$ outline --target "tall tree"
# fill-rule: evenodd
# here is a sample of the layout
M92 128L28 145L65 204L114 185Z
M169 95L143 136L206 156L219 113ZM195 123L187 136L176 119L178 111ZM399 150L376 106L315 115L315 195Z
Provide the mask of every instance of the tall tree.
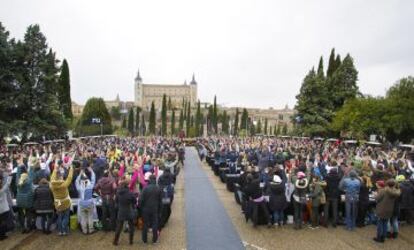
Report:
M317 75L322 77L323 79L325 78L324 73L323 58L321 55L318 66Z
M221 117L222 128L222 132L227 135L229 134L229 121L228 116L226 111L223 111L223 113Z
M111 117L106 107L104 100L101 98L90 98L86 103L79 121L78 130L79 134L84 135L97 135L101 134L101 125L103 134L108 134L112 132ZM125 121L125 128L126 126L126 119Z
M242 113L241 120L240 129L245 129L247 133L248 123L248 113L247 109L244 108Z
M197 137L200 136L201 132L201 131L200 127L202 123L202 119L201 115L202 117L201 110L200 101L198 101L197 106L196 116L195 127L195 132Z
M334 72L339 68L342 62L341 60L341 56L338 54L336 57L335 61Z
M127 129L127 120L126 116L123 116L122 125L120 126L124 129Z
M287 135L288 131L288 127L286 122L283 127L282 132L284 135Z
M141 133L144 137L146 134L146 127L145 118L145 114L143 110L142 115L141 123L141 127L140 131L141 129Z
M136 107L135 116L136 116L135 121L135 133L138 135L140 135L140 112L142 111L141 107L137 106L139 107Z
M262 134L262 124L261 119L259 119L257 125L256 129L256 133L260 134L261 132Z
M134 112L132 106L129 111L128 118L128 130L130 134L133 134L134 130Z
M184 126L184 114L183 109L180 110L179 119L179 132L181 132L183 130Z
M70 81L70 77L68 64L66 60L67 59L64 59L61 67L61 71L58 84L58 95L60 107L60 109L66 119L72 119L73 117L71 105Z
M153 135L157 134L156 133L156 113L155 109L154 100L151 104L151 106L149 118L149 133Z
M16 67L16 74L17 80L15 83L20 93L14 98L14 103L19 108L16 111L22 121L20 129L22 129L24 138L30 133L37 137L44 135L48 137L55 137L62 136L65 132L65 123L63 114L59 109L59 101L57 96L58 90L57 88L59 68L57 66L57 60L54 52L47 46L46 37L41 33L38 25L32 25L27 28L23 42L18 42L15 47L16 59L15 57Z
M171 134L173 137L176 133L175 124L175 110L173 107L171 117Z
M331 99L333 100L333 108L335 111L339 109L343 105L346 100L354 98L359 94L359 90L357 83L358 79L358 72L354 66L353 59L348 53L339 67L335 72L331 79L330 88L331 93L329 94Z
M299 93L296 97L297 101L295 108L297 111L297 117L300 122L301 131L306 135L325 135L327 132L327 128L329 124L332 114L330 102L330 97L325 86L323 75L317 75L313 68L304 79Z
M239 110L240 109L236 108L235 120L234 125L234 136L237 136L238 134L239 118Z
M164 93L162 101L161 118L161 135L164 136L167 134L167 101L166 96Z
M277 126L276 135L281 135L281 126L279 123Z
M269 129L269 135L274 135L273 131L274 133L273 128L270 124Z
M187 104L187 111L186 118L187 116L186 123L186 135L188 136L190 131L191 125L191 104L189 101Z
M14 61L13 48L15 45L14 39L9 39L9 33L2 24L0 21L0 138L2 138L8 134L14 134L20 129L21 125L23 122L19 116L19 112L17 112L16 102L16 98L19 93L14 82L16 82L16 74L15 76L13 61Z
M268 134L268 120L269 119L265 118L264 129L263 133L266 135Z
M336 69L335 52L335 48L332 48L331 53L329 59L328 67L327 72L327 77L331 77L332 76Z
M213 110L212 123L215 134L216 133L218 132L218 116L217 107L216 96L214 96Z

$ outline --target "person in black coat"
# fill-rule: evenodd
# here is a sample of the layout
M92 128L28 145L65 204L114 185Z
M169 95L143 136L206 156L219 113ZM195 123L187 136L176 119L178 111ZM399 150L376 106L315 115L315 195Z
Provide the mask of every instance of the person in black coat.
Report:
M264 215L268 225L269 226L271 225L269 212L263 195L263 192L260 186L260 181L258 178L254 179L253 175L249 174L247 176L247 184L245 188L244 187L244 192L249 201L251 208L249 211L252 211L252 218L254 227L258 226L258 216L259 208L261 208L264 213Z
M287 202L285 192L285 184L282 180L279 175L274 175L272 180L269 184L268 188L270 196L269 201L269 206L271 210L273 213L273 224L275 225L277 222L280 227L282 225L284 218L284 211L287 205Z
M159 227L160 229L164 227L166 223L167 223L171 213L171 205L173 201L174 195L174 188L173 184L174 178L170 170L170 168L166 168L161 176L159 177L158 182L159 187L162 191L162 205Z
M370 187L368 181L369 177L363 176L362 179L359 196L358 207L358 212L357 219L356 223L358 227L364 227L365 225L365 220L369 206L369 197Z
M54 198L49 186L48 180L44 178L39 181L39 186L35 189L34 196L34 208L37 214L41 216L41 220L42 230L44 234L51 234L50 227L52 223L52 219L54 210Z
M156 243L158 239L159 228L158 225L162 202L162 193L160 188L156 184L156 177L152 174L149 179L149 186L145 187L141 194L139 203L141 207L144 224L142 234L142 239L144 243L147 243L147 238L148 228L151 227L153 235L152 243Z
M338 201L340 196L340 192L339 185L341 178L336 168L332 168L328 175L325 178L327 186L326 187L326 202L324 208L324 214L325 226L328 227L330 217L332 220L332 227L336 227L337 223L338 207ZM329 212L331 207L331 217Z
M402 181L399 185L401 191L401 195L399 199L400 201L400 210L401 214L405 219L408 224L412 224L412 220L414 207L414 185L413 181L409 180L404 180L406 181Z
M128 220L129 236L129 244L131 245L133 244L134 228L134 221L136 209L135 210L136 199L134 194L128 189L129 181L125 180L121 182L116 194L115 203L118 211L117 218L117 223L116 227L115 238L112 245L118 245L120 234L123 227L124 222Z

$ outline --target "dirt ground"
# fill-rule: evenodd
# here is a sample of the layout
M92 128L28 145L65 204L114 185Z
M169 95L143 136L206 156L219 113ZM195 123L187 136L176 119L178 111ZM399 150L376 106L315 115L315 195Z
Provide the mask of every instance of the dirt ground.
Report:
M29 235L24 235L18 232L9 235L7 240L0 242L0 250L15 249L56 249L60 250L71 249L102 249L116 249L112 244L114 237L114 233L99 232L87 236L83 235L79 232L75 232L66 237L60 237L55 233L52 235L46 236L39 232L35 232ZM146 249L150 248L159 250L174 249L180 250L186 248L186 242L184 200L184 173L181 173L177 179L176 191L170 219L164 230L161 232L160 241L156 245L148 244L144 244L141 239L141 231L135 230L134 243L131 247L128 243L128 233L122 233L119 241L118 249ZM152 238L149 235L149 240Z
M376 230L376 226L370 226L350 232L341 227L327 229L322 227L314 230L304 227L305 228L296 232L291 225L287 225L280 228L275 227L269 229L265 226L260 226L255 229L251 223L246 223L240 207L235 201L233 193L228 192L226 187L212 171L208 165L204 163L203 167L206 172L235 227L247 249L298 249L302 250L309 249L315 249L319 250L330 249L404 249L414 249L414 226L401 226L400 239L394 240L388 240L383 244L376 243L371 239L375 236Z

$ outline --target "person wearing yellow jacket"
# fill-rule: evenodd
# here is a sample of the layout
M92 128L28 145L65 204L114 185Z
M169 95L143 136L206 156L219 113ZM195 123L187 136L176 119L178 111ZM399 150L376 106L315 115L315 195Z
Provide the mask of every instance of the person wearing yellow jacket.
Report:
M69 230L69 219L71 203L68 188L72 181L73 175L73 168L74 167L70 166L68 175L65 181L64 178L64 171L61 171L63 167L58 165L54 170L51 177L50 187L53 193L55 209L56 209L58 217L57 224L59 232L59 236L64 236L68 234Z

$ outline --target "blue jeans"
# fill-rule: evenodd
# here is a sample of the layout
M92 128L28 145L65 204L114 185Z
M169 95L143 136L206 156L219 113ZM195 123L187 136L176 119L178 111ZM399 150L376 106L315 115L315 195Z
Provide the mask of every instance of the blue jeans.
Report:
M68 233L69 231L69 221L70 209L65 210L60 212L57 212L58 217L57 220L57 226L60 233Z
M385 238L386 237L387 229L388 219L379 219L377 222L377 239Z
M399 223L398 218L397 216L393 216L388 222L388 231L391 232L391 228L393 233L398 233L399 231Z
M273 222L274 224L279 223L277 224L282 224L284 217L284 211L282 210L277 210L273 212Z
M345 218L346 224L346 226L348 230L352 230L355 228L356 224L357 213L358 209L357 207L358 201L354 200L349 200L347 199L345 204L346 220Z

